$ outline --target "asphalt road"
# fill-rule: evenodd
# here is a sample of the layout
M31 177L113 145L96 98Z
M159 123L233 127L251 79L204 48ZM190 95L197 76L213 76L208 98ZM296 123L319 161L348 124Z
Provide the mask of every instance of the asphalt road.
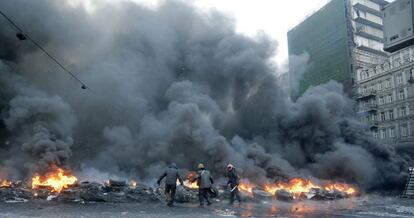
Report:
M223 202L217 202L209 207L200 208L195 204L177 204L175 207L171 208L159 203L152 204L106 203L70 204L58 202L49 202L43 201L20 203L0 203L0 217L89 217L186 217L307 217L393 217L410 218L414 217L414 199L401 199L393 197L384 197L371 195L356 198L330 201L307 201L288 202L274 201L258 203L246 203L240 206L231 206Z

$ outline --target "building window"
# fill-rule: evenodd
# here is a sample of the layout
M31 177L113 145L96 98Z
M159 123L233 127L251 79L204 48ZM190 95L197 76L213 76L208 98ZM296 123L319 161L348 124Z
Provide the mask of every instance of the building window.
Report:
M407 129L407 125L401 125L401 135L402 137L406 137L408 132Z
M405 117L406 115L406 107L401 107L400 110L400 117Z
M396 77L397 84L402 84L403 82L401 73L400 75L399 73Z
M362 90L363 94L367 93L367 87L365 85Z
M386 119L385 112L381 112L380 116L381 120L381 121L385 121Z
M386 133L385 129L381 129L380 131L380 135L381 139L385 139L386 137Z
M406 97L405 96L404 90L400 90L399 93L399 99L402 100Z
M377 84L378 90L382 90L383 84L382 86L382 82L380 82Z
M387 96L386 99L386 103L391 103L393 99L392 100L392 95L391 94Z
M388 79L386 81L385 87L387 88L391 88L391 81L392 80Z
M395 136L395 128L393 127L391 127L387 130L389 130L389 136L390 138L394 138Z
M383 97L379 97L379 105L385 104L384 103L384 98Z
M391 109L388 113L390 121L391 120L395 119L394 118L394 111L392 110Z
M374 131L374 132L373 134L376 139L377 137L378 139L379 135L378 131Z

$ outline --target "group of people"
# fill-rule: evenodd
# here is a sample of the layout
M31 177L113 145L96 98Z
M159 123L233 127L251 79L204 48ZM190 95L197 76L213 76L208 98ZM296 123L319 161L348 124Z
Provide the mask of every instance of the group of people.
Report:
M198 192L200 205L202 208L204 205L204 201L206 201L207 205L211 205L212 203L209 198L209 194L212 193L212 186L214 182L210 171L206 169L204 164L200 163L198 166L198 170L195 177L191 179L191 183L197 182L199 193ZM162 180L165 178L165 194L167 198L167 205L172 207L174 202L177 182L177 179L181 185L184 185L178 169L175 163L172 163L159 178L156 184L160 185ZM227 186L230 191L230 204L233 204L236 198L240 205L241 201L238 188L239 184L239 177L234 166L231 164L227 165L226 175L228 179Z

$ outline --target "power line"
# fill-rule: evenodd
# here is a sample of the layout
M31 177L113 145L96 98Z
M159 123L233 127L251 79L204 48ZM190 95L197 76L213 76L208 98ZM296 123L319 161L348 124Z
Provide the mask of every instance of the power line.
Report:
M0 14L14 27L20 32L17 35L17 37L21 40L28 39L45 54L53 61L62 69L67 73L73 78L81 84L81 88L84 89L86 89L92 92L92 90L81 80L73 73L62 64L46 50L38 43L21 29L18 25L14 22L5 14L0 10Z

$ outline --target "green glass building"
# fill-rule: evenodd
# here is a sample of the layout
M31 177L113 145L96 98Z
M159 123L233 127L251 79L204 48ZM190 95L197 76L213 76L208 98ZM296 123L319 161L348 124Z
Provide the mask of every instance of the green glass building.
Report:
M352 90L354 71L359 67L369 66L386 58L387 54L382 51L382 46L373 47L372 45L382 44L382 38L374 35L377 30L382 34L382 18L380 10L381 5L386 4L386 1L370 0L331 0L328 4L307 18L287 33L289 56L294 55L309 54L309 64L300 82L298 92L292 94L294 97L300 95L310 87L325 83L331 80L335 80L344 84L345 90L352 95ZM371 17L380 19L381 24L370 21ZM364 27L363 32L355 29L360 26ZM367 14L370 16L360 17ZM357 41L362 40L360 44Z

